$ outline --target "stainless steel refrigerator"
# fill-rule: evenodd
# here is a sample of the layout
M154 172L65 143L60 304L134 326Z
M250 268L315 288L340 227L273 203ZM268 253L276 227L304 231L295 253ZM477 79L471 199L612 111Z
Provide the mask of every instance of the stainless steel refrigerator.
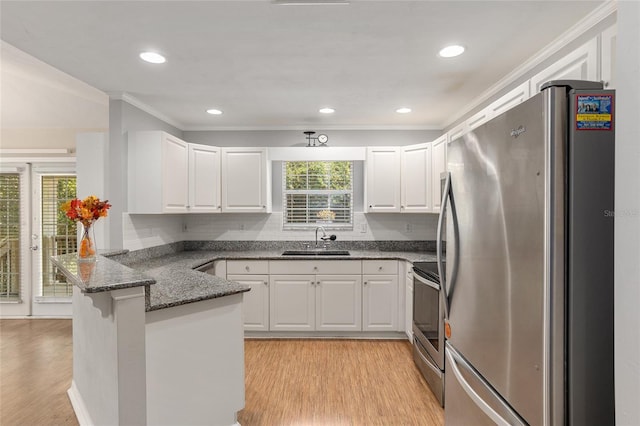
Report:
M614 90L602 90L601 83L578 81L557 81L547 83L541 93L448 144L448 170L438 231L440 241L446 229L447 248L445 294L446 335L445 420L447 425L614 425L613 290L614 180Z

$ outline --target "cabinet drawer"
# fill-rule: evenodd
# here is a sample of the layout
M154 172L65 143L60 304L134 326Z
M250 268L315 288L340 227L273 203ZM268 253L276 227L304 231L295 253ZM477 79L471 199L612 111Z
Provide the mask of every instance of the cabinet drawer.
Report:
M265 260L228 260L227 263L227 275L232 274L269 274L269 262Z
M302 260L298 261L294 260L286 261L269 261L270 274L356 274L358 275L362 273L361 261L339 260Z
M398 274L398 262L395 260L363 260L363 274Z

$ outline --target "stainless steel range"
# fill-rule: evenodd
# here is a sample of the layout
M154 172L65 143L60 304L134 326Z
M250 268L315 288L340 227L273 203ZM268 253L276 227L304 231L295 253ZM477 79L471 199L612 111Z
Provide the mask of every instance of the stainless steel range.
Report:
M414 282L413 305L413 332L414 336L413 349L413 356L415 362L440 404L444 407L444 301L436 262L415 262L413 270Z

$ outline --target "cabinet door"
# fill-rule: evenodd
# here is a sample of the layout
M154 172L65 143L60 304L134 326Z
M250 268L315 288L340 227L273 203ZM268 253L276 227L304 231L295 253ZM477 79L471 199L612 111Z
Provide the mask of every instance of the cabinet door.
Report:
M221 201L220 192L221 188L220 177L220 148L203 145L189 144L189 210L195 212L220 212Z
M311 331L315 329L315 275L271 275L269 280L270 308L270 331Z
M447 136L446 134L432 142L432 166L431 170L432 174L431 180L432 188L432 212L439 212L441 207L441 201L442 197L441 190L441 174L447 170L447 161L446 157L447 147Z
M597 81L599 73L597 63L598 45L596 37L547 68L530 79L530 93L532 96L540 92L541 86L545 83L552 80L565 80L569 79L578 80L586 80Z
M362 331L362 280L361 275L318 275L316 278L316 302L315 306L316 318L316 330L331 331L345 330L350 331Z
M398 290L398 275L363 275L363 331L397 331Z
M416 213L431 212L432 206L431 162L432 148L430 143L408 146L402 148L401 165L402 174L401 181L401 211L404 213Z
M615 70L616 66L617 48L616 50L617 38L617 25L614 25L601 33L601 79L606 89L615 89L616 83L614 79L616 74Z
M502 96L487 107L491 118L501 114L525 101L529 98L529 82L525 82Z
M485 108L472 116L465 121L467 131L470 131L476 128L490 120L491 116L489 110Z
M401 199L400 194L401 189L400 180L400 147L368 147L367 151L365 189L365 208L366 212L400 212L400 203Z
M270 212L270 207L269 175L266 148L222 148L222 212Z
M243 293L243 317L244 329L254 331L269 331L269 279L268 275L228 275L227 280L234 281L249 286L252 290Z
M164 133L162 143L162 197L163 211L169 213L179 213L187 211L188 201L188 159L189 159L187 143L171 135Z

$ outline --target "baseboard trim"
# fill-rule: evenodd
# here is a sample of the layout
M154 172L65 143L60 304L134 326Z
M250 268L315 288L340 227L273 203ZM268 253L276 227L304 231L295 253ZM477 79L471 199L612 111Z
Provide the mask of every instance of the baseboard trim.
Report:
M245 339L323 339L327 340L334 339L365 340L407 340L408 338L405 332L397 332L393 331L383 332L369 332L365 333L359 332L317 332L277 331L250 331L246 330L244 334Z
M72 381L71 386L67 392L69 398L75 414L78 421L81 426L90 426L95 425L91 418L82 397L79 392L74 381Z

